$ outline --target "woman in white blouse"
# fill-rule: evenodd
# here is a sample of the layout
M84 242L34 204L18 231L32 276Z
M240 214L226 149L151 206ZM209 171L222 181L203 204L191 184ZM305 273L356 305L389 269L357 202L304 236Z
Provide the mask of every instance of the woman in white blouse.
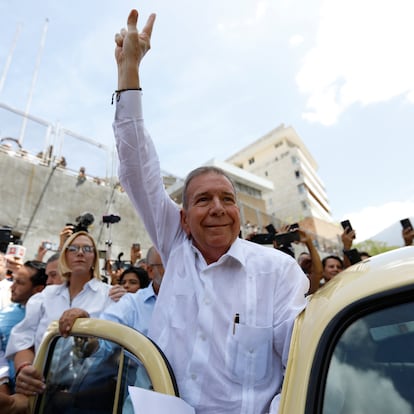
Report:
M72 317L84 315L86 310L90 317L98 317L102 310L112 303L112 299L108 296L111 286L101 281L99 267L99 259L96 244L92 236L84 230L71 235L64 244L59 261L59 270L66 281L61 285L51 285L44 289L40 294L33 296L27 305L25 318L13 329L9 342L10 346L6 351L6 355L10 358L14 357L16 372L16 392L28 395L32 395L43 392L45 388L41 373L37 372L31 364L47 327L53 320L59 320L63 312L70 313ZM65 332L65 327L60 326L61 332Z

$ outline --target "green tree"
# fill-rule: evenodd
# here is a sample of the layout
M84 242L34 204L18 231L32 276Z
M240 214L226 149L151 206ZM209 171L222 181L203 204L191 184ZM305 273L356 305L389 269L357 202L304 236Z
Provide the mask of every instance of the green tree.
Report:
M366 240L363 242L359 243L355 246L358 250L359 252L364 251L371 255L372 256L392 250L393 250L400 247L401 246L390 246L385 243L386 242L382 242L371 240Z

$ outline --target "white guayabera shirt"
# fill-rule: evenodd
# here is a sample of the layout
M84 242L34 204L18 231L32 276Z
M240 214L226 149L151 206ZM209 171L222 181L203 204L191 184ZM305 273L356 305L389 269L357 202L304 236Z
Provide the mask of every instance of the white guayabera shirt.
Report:
M308 280L294 259L284 253L240 239L236 240L227 253L216 262L208 265L181 228L179 209L164 190L157 154L143 123L140 92L128 91L121 94L117 106L114 128L120 162L120 181L139 213L155 246L160 253L165 269L162 285L155 307L149 331L149 335L165 353L175 373L181 397L196 409L196 414L245 413L257 414L277 411L280 390L289 350L289 346L294 319L306 306L305 296L309 286ZM239 323L234 324L236 314Z

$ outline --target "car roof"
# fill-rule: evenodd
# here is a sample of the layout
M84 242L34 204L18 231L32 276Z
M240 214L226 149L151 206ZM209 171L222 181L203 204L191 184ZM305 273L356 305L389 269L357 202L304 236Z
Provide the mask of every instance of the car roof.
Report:
M305 313L316 313L321 324L324 325L330 320L339 312L347 306L359 300L376 294L405 286L414 284L414 246L409 246L400 248L374 256L352 266L343 271L323 286L309 298L308 308Z

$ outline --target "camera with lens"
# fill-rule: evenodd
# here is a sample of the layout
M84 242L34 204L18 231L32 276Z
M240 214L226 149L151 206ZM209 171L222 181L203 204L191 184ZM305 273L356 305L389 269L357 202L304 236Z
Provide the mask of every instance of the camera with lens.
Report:
M75 233L80 231L84 231L88 232L88 229L90 225L94 222L94 216L90 213L87 212L77 217L75 220L77 224L75 225L71 223L66 223L67 226L72 226L73 228L73 232Z
M289 225L288 230L287 232L275 235L275 240L278 246L289 247L293 242L297 242L301 240L300 239L299 227L298 223L294 223Z
M0 228L0 252L5 253L6 253L8 245L11 243L18 245L20 245L22 242L20 238L20 235L13 232L13 228L9 226L3 226L1 227Z
M118 223L121 219L121 217L116 215L110 214L112 215L104 215L102 218L103 223L110 224Z
M131 262L126 260L122 260L121 257L123 256L123 252L120 252L118 256L116 261L112 264L112 271L124 270L132 266Z
M289 246L294 242L300 241L300 235L298 230L293 230L295 231L291 231L284 233L282 233L275 235L275 240L278 246Z
M255 234L250 238L250 242L251 241L258 244L273 244L274 239L275 241L276 230L272 223L270 224L265 227L268 232L269 233L263 233Z

